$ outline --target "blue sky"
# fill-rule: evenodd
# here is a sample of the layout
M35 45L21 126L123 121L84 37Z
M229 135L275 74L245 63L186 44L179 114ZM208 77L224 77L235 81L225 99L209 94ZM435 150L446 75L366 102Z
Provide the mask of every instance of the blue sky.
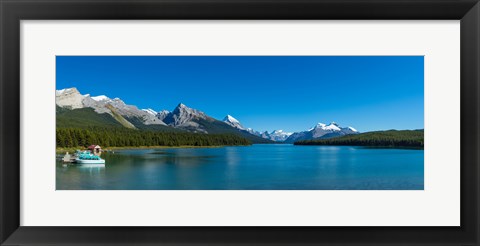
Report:
M319 122L328 123L334 121L343 126L351 126L362 132L389 129L420 129L424 127L424 60L422 56L226 56L56 56L56 89L75 87L83 94L106 95L112 98L119 97L127 103L143 108L151 108L158 111L163 109L172 110L181 102L190 107L198 109L213 117L221 120L228 114L234 116L246 127L262 130L282 129L288 131L300 131L308 129Z

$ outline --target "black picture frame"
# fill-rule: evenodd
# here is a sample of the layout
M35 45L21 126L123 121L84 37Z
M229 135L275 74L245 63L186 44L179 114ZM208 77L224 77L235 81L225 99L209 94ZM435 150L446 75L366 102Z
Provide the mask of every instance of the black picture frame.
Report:
M108 244L137 245L155 244L172 245L209 245L213 244L226 245L307 245L479 245L479 175L478 160L479 124L480 6L477 0L302 0L139 0L96 0L0 0L1 27L0 32L1 48L0 73L0 135L1 139L0 158L0 241L2 245L104 245ZM102 20L144 19L208 19L212 20L233 19L258 19L262 20L293 19L399 20L461 20L461 227L455 227L30 227L20 226L20 20L79 20L83 19Z

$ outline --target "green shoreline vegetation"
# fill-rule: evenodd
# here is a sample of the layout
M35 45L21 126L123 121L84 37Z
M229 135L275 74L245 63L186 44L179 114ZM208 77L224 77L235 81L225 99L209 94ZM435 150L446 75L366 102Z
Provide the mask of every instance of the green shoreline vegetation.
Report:
M57 106L57 126L56 133L57 153L81 149L93 144L99 145L103 148L111 150L117 149L152 148L170 148L174 147L183 148L233 146L247 146L253 143L274 143L266 139L230 129L224 124L217 123L199 122L212 134L194 133L160 125L146 125L134 119L129 119L136 127L132 129L124 126L107 114L97 114L92 108L69 110ZM388 131L378 131L325 139L320 139L297 141L294 145L341 145L404 148L423 148L424 140L424 130L390 130Z
M70 149L82 146L87 147L88 145L95 144L102 146L103 148L122 147L156 147L183 147L187 146L198 147L227 146L242 146L251 145L250 141L242 137L232 134L211 134L180 132L164 132L145 130L135 130L131 129L114 127L106 128L97 127L85 128L77 128L72 127L68 128L56 128L56 138L57 150L62 149Z
M348 135L340 137L327 139L319 139L298 141L293 144L298 145L335 145L358 146L387 147L401 147L424 148L424 130L389 130L387 131L381 131L369 132L352 135Z
M103 151L107 151L107 152L119 150L124 150L143 149L166 149L187 148L216 148L227 147L225 146L220 146L222 145L214 146L200 146L185 145L181 146L137 146L115 147L108 147L103 149ZM84 146L77 146L75 147L57 147L56 149L56 153L58 154L73 153L77 150L82 150L87 148Z

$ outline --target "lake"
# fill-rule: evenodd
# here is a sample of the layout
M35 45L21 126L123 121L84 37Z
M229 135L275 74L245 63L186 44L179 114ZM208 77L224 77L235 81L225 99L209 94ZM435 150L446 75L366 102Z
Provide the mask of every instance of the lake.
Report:
M56 190L226 190L372 190L424 190L424 151L415 149L374 148L346 146L297 146L286 144L257 144L259 145L210 148L176 148L119 150L112 153L103 153L102 157L107 161L104 166L63 165L59 160L56 165Z

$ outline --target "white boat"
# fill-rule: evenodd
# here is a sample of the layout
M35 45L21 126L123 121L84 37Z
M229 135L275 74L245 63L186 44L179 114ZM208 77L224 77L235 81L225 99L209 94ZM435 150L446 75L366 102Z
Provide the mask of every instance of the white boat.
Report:
M105 164L105 160L100 158L100 157L95 155L90 152L86 151L80 152L82 151L77 151L76 156L77 156L75 162L78 164Z

